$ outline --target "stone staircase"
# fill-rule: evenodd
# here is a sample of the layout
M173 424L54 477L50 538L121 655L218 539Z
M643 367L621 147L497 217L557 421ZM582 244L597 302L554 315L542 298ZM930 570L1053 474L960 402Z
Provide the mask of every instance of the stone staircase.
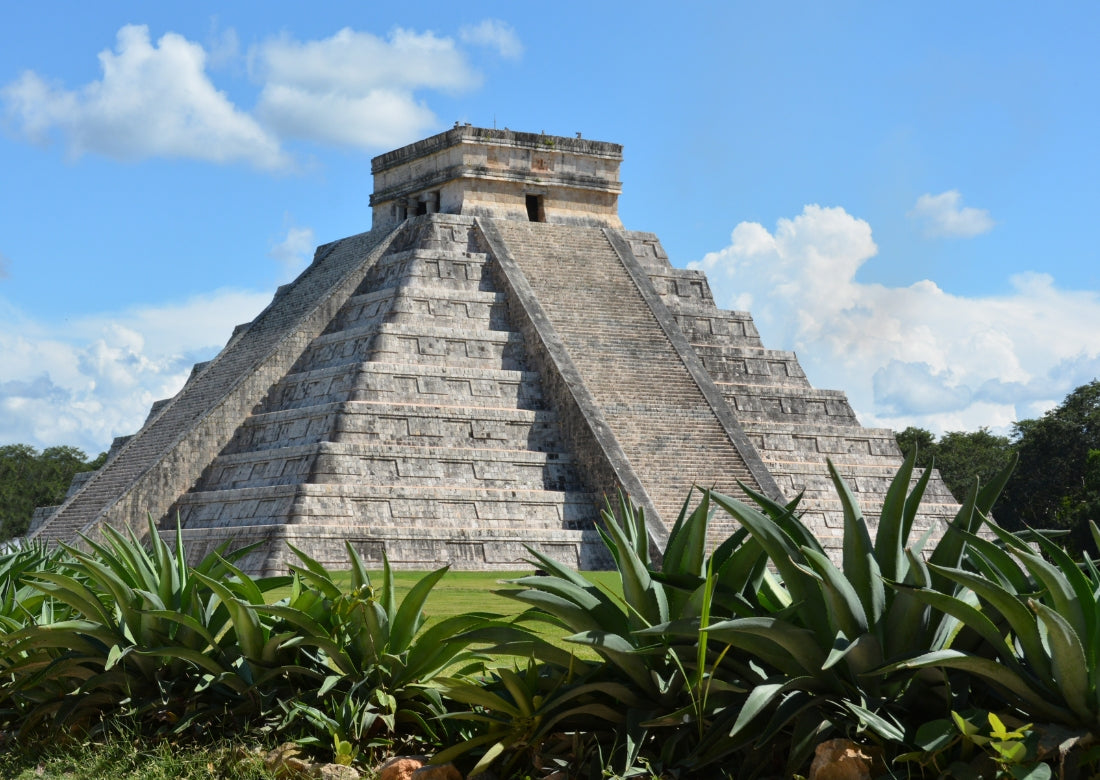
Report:
M672 267L655 234L632 231L626 234L634 254L716 384L784 494L790 498L803 491L804 520L814 528L827 547L837 548L843 528L843 511L827 471L826 460L831 459L856 496L869 519L880 512L885 493L902 460L892 430L861 427L843 392L812 388L793 352L765 349L749 313L718 309L703 272ZM930 483L914 527L918 533L954 516L958 505L936 474Z
M509 329L505 297L495 288L488 255L471 245L472 219L432 214L409 223L407 237L383 257L322 333L315 339L176 506L193 555L199 556L226 538L264 543L244 563L251 570L277 571L293 560L285 551L287 541L328 565L344 566L343 538L349 540L368 564L380 564L383 548L394 566L426 569L447 562L457 568L513 568L523 565L526 543L574 566L590 568L607 562L595 529L597 498L583 487L574 459L563 444L555 411L546 408L538 373L528 369L523 336Z
M270 305L250 323L239 327L216 359L196 366L184 388L174 397L155 405L142 429L113 449L105 465L95 472L48 518L44 518L30 538L46 543L75 542L79 533L94 533L99 523L131 528L140 535L144 534L147 516L162 517L176 498L194 482L203 463L217 452L264 391L299 357L302 347L331 319L325 308L342 303L346 286L357 286L375 250L382 251L393 234L365 233L319 248L314 263L292 284L281 288Z
M738 480L760 489L758 481L669 338L603 229L496 220L492 224L516 261L636 473L645 475L645 486L662 521L670 526L693 485L712 486L739 495ZM727 524L714 528L716 538L723 538L734 526Z

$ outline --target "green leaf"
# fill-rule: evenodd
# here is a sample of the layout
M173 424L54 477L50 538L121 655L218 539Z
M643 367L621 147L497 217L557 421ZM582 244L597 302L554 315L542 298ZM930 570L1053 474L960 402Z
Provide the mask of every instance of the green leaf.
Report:
M877 624L885 608L885 597L883 584L868 530L858 502L830 459L827 463L830 475L842 504L845 525L844 530L842 556L843 576L847 589L853 591L862 606L859 611L863 614L863 630L867 630L867 626ZM817 552L818 558L826 558L823 553Z
M431 572L419 579L405 596L394 617L387 650L392 653L404 652L409 646L413 638L422 625L422 613L423 607L432 589L449 570L449 566ZM393 592L392 575L388 573L386 590L389 594Z
M708 491L713 502L727 512L753 535L779 573L789 592L793 601L804 603L804 608L801 612L816 634L823 638L831 638L833 632L828 623L828 613L818 581L797 564L806 562L801 549L795 545L794 540L771 519L760 512L737 500L714 491ZM814 545L820 547L815 540Z
M1006 550L1003 545L999 545L987 539L965 532L959 532L968 545L967 554L971 563L989 578L999 583L1007 590L1018 594L1028 592L1033 588L1027 576L1021 567ZM991 522L988 526L995 531L1000 530Z
M243 655L250 660L261 661L266 640L265 634L256 612L249 604L235 597L224 583L210 578L195 571L194 575L217 595L228 611Z
M590 647L601 655L613 660L621 668L633 677L647 691L653 689L653 681L648 667L641 656L636 654L637 648L623 636L599 630L590 630L563 637L564 641Z
M771 617L760 617L729 620L715 623L701 630L723 642L741 646L742 637L749 636L758 637L767 641L772 647L778 646L797 661L802 670L809 673L816 673L822 669L826 656L818 644L812 631L808 629L796 626L787 621ZM762 660L771 661L765 655Z
M1081 599L1083 594L1087 604L1094 603L1090 588L1074 562L1066 555L1064 559L1069 570L1062 569L1031 553L1013 549L1013 554L1020 559L1035 578L1044 585L1052 600L1054 610L1069 622L1077 636L1087 638L1091 632L1091 628L1085 616ZM1079 581L1077 588L1071 582L1071 578Z
M930 467L923 469L920 477L906 498L903 521L903 526L901 532L902 546L906 547L922 500L934 470ZM934 529L930 528L913 547L918 550L923 550L924 546ZM899 571L899 577L903 573L903 569ZM904 569L904 561L900 564Z
M944 649L927 653L908 659L883 665L878 671L884 673L905 669L915 669L934 667L958 669L980 677L1009 692L1025 703L1031 713L1057 722L1076 724L1076 716L1071 711L1049 702L1051 693L1042 688L1037 688L1014 671L997 661L951 649Z
M1017 595L979 575L959 569L930 565L930 569L941 577L957 582L969 588L987 602L1007 620L1023 650L1025 658L1042 680L1051 680L1050 662L1043 645L1037 623L1032 614Z
M703 490L701 503L688 515L687 510L695 488L689 492L681 509L676 522L669 536L662 562L662 571L668 575L691 575L702 576L706 557L706 548L708 517L710 513L709 495Z
M595 622L608 630L627 631L627 622L624 614L603 592L589 582L586 587L581 587L572 582L558 577L538 576L530 576L507 581L508 584L552 594L591 614Z
M1065 702L1081 719L1083 725L1090 726L1095 723L1097 713L1091 711L1088 705L1089 695L1089 670L1085 651L1080 639L1069 621L1046 605L1031 598L1028 604L1036 613L1046 629L1054 678Z
M611 548L618 565L622 584L624 600L631 609L631 625L641 622L647 626L668 621L668 606L663 587L652 579L646 564L648 557L639 556L631 537L609 512L604 511L603 530L612 542Z
M968 492L955 517L950 523L928 559L929 564L954 568L960 565L966 545L966 537L958 532L973 533L981 521L976 519L979 515L976 509L979 492L978 483L974 483ZM947 583L940 577L933 575L934 588L943 591L947 590Z
M42 592L68 605L82 615L103 625L113 626L115 621L93 591L83 584L71 577L53 572L43 571L28 575L28 584Z
M923 724L917 729L913 742L917 747L926 752L937 752L946 748L956 738L956 731L951 721L944 719L937 719Z
M495 713L502 713L512 718L522 718L522 712L518 705L508 701L478 684L446 679L437 680L443 687L448 697L461 703L475 705Z
M352 545L350 541L345 541L345 547L351 566L351 583L353 590L361 590L371 586L371 582L369 574L360 556Z
M870 622L855 587L831 561L827 556L805 547L802 551L811 567L821 578L831 620L850 638L854 638L868 631ZM879 590L883 586L880 579Z
M799 547L810 547L820 552L824 551L813 532L799 520L796 509L804 495L801 491L794 500L785 505L779 503L767 496L754 490L749 486L739 482L739 486L751 500L761 507L768 518Z
M1092 584L1079 566L1062 547L1056 544L1041 533L1037 533L1035 539L1044 554L1052 563L1055 570L1047 573L1054 579L1065 579L1069 584L1072 591L1070 598L1073 603L1063 608L1056 603L1055 607L1064 616L1069 618L1084 642L1098 630L1097 612L1096 608L1097 600ZM1076 611L1080 611L1082 623L1078 626L1070 617ZM1069 594L1063 593L1061 597L1065 598Z
M905 734L902 728L896 723L852 701L842 699L841 706L853 713L859 719L860 723L881 737L896 743L904 742Z
M772 703L785 692L795 690L808 683L813 683L812 678L802 677L796 677L791 679L769 680L754 687L750 692L739 712L737 718L728 734L729 737L735 737L739 734L760 715L766 712Z
M891 580L900 580L905 559L903 553L908 533L906 525L907 496L917 453L915 446L906 458L892 480L885 497L876 534L874 550L882 575ZM835 483L840 477L833 468L830 472ZM846 572L849 567L845 564Z
M878 642L877 638L870 634L861 634L856 639L849 641L841 631L834 641L832 649L822 666L822 670L828 670L844 659L850 659L849 667L854 675L863 675L882 663L882 649Z

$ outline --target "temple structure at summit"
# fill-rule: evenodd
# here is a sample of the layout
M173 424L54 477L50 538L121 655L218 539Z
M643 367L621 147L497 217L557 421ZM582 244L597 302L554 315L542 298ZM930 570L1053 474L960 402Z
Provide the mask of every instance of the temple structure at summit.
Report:
M116 441L104 466L76 480L63 504L38 513L31 537L52 543L95 534L106 524L143 533L150 512L167 530L179 519L190 556L198 558L221 543L262 543L243 562L248 572L285 572L293 544L327 565L345 566L345 539L369 562L412 568L500 569L521 566L528 546L583 569L609 563L596 528L605 497L624 489L645 510L652 542L659 549L693 484L740 495L739 484L787 501L803 491L804 518L826 546L839 546L844 516L825 467L829 457L855 492L868 517L876 516L901 458L891 431L861 427L842 392L812 388L793 353L765 348L748 313L717 308L703 272L674 268L655 234L624 229L617 212L622 147L613 143L457 125L452 129L373 159L372 230L318 247L313 263L253 320L239 326L218 356L197 366L179 394L155 404L140 431ZM955 514L956 504L937 476L930 485L917 527L928 527ZM734 529L718 516L715 540Z

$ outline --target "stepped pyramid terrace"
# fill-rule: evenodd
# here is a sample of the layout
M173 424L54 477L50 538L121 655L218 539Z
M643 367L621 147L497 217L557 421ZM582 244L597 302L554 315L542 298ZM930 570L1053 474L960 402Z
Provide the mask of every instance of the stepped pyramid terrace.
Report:
M861 427L842 392L811 387L794 353L765 348L748 313L717 308L703 272L674 268L655 234L624 229L617 212L622 147L613 143L457 125L452 129L373 159L372 230L318 247L313 263L252 321L239 326L216 358L198 365L177 395L155 404L139 432L115 441L105 466L74 481L64 503L38 512L30 537L55 544L94 534L106 524L145 531L149 512L168 530L179 517L190 555L196 558L223 542L262 544L243 561L253 573L285 572L293 544L327 565L345 566L345 539L371 564L380 564L383 550L395 567L490 569L522 567L526 544L578 568L600 568L609 563L596 528L604 497L623 489L646 511L650 539L659 549L693 483L740 495L739 481L775 498L790 499L804 490L805 519L826 546L839 544L844 519L825 466L831 457L870 517L875 517L901 458L891 430ZM937 476L931 482L916 527L929 528L955 514L956 504ZM714 527L716 541L733 530L729 520Z

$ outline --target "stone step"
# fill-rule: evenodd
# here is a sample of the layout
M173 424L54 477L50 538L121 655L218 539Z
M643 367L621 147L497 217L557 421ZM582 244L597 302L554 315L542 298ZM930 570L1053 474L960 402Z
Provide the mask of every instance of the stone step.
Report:
M738 311L722 310L696 302L686 302L681 299L665 300L678 325L691 343L707 346L730 346L750 350L763 350L764 346L750 314Z
M534 410L546 408L540 385L538 372L528 371L401 363L372 362L361 365L354 400L387 401L394 403L416 401L447 405L500 407Z
M422 486L446 485L476 487L538 489L559 491L581 489L573 459L566 454L479 448L418 447L388 444L357 444L322 442L317 444L219 456L211 465L197 490L230 489L311 482L320 483L368 482L372 484L396 484L403 479Z
M498 292L473 289L458 289L437 285L428 279L418 283L373 290L352 297L334 320L327 332L334 332L383 320L390 322L417 321L422 317L437 320L439 324L458 325L468 321L472 327L497 330L507 329L505 296Z
M608 569L613 562L595 529L580 531L572 530L531 529L518 536L512 531L447 529L445 533L422 527L349 528L342 525L278 526L266 524L222 529L183 530L183 538L190 560L198 560L227 540L232 540L234 549L257 542L261 547L246 555L238 565L246 571L260 571L266 574L286 572L286 565L303 565L287 545L303 551L330 570L341 571L349 568L350 562L346 553L345 542L350 543L367 567L381 569L385 554L392 568L430 570L446 565L455 570L531 571L534 566L528 546L575 569ZM163 532L167 542L174 543L174 533Z
M522 535L526 529L549 530L578 530L592 527L597 517L597 498L588 492L430 486L411 484L370 485L366 484L338 485L312 483L187 493L174 505L185 528L190 530L290 523L294 524L373 528L432 527L440 532L514 529Z
M429 319L441 327L470 328L482 330L510 331L507 316L506 298L503 293L484 291L457 290L438 286L403 287L393 303L388 321L396 323L414 323Z
M743 383L732 383L716 382L717 387L743 424L753 421L768 422L777 420L795 425L817 422L831 425L860 427L858 421L843 392L808 388L777 387L770 393Z
M798 459L822 460L826 457L850 456L866 458L887 459L895 469L900 465L900 454L892 431L885 429L856 428L849 426L835 426L822 424L804 426L766 421L744 421L742 425L747 435L754 443L765 459L783 458L783 453L798 454Z
M802 461L773 461L768 463L784 490L790 489L792 497L804 489L832 500L837 500L835 488L827 471L816 464ZM850 489L857 494L878 495L873 513L877 515L881 508L881 500L897 472L897 465L884 462L877 464L833 462L835 466ZM940 480L931 480L923 498L932 503L950 503L955 500ZM916 470L910 486L915 485L921 472ZM871 513L871 506L863 506L865 513Z
M392 362L406 362L413 357L417 363L482 368L499 368L507 370L523 370L527 368L523 337L514 332L477 329L464 329L418 325L390 324L381 325L370 351L370 359Z
M325 334L344 330L364 328L386 320L400 291L400 287L390 287L383 289L377 289L365 294L357 294L351 297L340 310L326 329Z
M759 384L766 383L810 387L794 353L785 351L752 349L739 346L725 346L693 343L693 347L715 382L735 382Z
M359 375L365 364L352 362L317 369L296 371L289 373L270 390L264 405L264 412L270 412L320 406L353 400L359 380Z
M362 401L389 401L395 403L428 403L455 406L482 406L541 410L545 405L540 388L540 379L537 372L403 363L367 362L355 364L343 364L323 369L288 374L270 393L265 409L269 411L306 407L351 400Z
M650 280L658 294L667 301L688 304L709 304L713 306L713 296L706 278L703 272L691 269L657 268L650 266L646 269Z
M225 454L279 447L308 445L328 440L361 445L383 441L399 444L454 447L484 446L503 449L557 452L561 450L557 415L554 411L498 408L383 403L367 401L355 401L295 409L289 409L253 415L242 425Z
M480 253L448 252L435 249L430 250L417 249L389 254L379 264L369 286L365 284L362 290L412 285L429 285L457 290L478 291L493 291L493 283L490 274L486 273L487 255Z
M410 324L386 322L324 334L316 339L295 366L295 371L310 371L348 363L359 363L369 360L387 360L391 362L407 362L414 356L417 362L488 368L502 368L510 370L523 370L525 361L522 336L508 331L438 327L426 323Z

